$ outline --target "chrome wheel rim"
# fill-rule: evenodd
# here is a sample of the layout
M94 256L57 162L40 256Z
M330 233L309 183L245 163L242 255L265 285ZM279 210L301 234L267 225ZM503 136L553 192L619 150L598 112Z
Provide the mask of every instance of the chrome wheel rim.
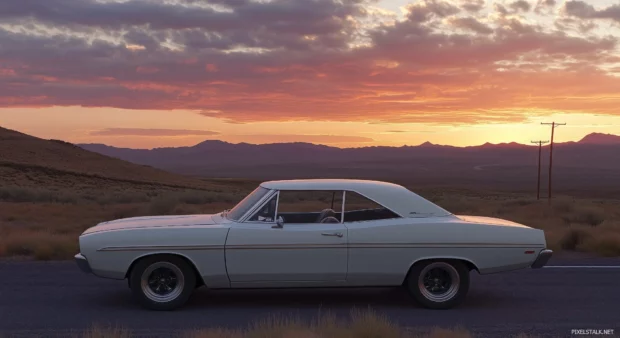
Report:
M162 303L171 301L177 298L182 293L184 286L184 276L181 270L174 264L167 262L157 262L146 268L141 277L141 287L143 292L146 297L153 301Z
M419 276L418 283L419 290L424 297L433 302L444 302L453 298L458 293L460 282L460 278L457 270L450 264L442 262L436 262L428 265L422 270Z

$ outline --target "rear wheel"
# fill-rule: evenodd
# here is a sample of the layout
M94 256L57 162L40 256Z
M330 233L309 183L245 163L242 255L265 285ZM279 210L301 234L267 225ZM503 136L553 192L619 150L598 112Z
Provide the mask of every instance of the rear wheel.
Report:
M192 268L184 259L174 256L151 256L140 260L135 265L131 272L129 280L130 287L135 297L141 305L149 309L156 310L173 310L183 305L188 300L196 285L196 277Z
M433 309L446 309L451 308L459 304L464 300L469 288L469 270L465 264L459 261L453 260L432 260L417 263L412 267L407 277L406 286L409 292L417 302L425 307Z

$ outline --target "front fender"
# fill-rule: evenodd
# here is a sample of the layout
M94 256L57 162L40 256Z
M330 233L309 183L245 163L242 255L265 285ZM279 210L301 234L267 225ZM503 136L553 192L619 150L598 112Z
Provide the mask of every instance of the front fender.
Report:
M184 258L193 265L198 275L206 285L212 288L225 288L230 286L226 270L224 245L229 228L219 227L185 226L183 227L169 227L125 230L101 232L84 235L80 237L80 246L81 254L86 257L94 274L101 277L116 279L124 279L133 264L141 258L152 255L170 254L179 256Z

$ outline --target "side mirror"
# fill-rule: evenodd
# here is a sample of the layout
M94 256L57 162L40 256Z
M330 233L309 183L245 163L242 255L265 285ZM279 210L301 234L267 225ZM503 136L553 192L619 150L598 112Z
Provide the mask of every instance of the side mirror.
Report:
M277 228L282 229L284 225L284 220L280 215L276 220L276 225L273 225L272 228Z

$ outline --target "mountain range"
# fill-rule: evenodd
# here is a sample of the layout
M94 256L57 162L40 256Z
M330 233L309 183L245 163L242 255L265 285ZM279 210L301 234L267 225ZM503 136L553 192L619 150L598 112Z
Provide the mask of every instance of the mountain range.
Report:
M206 177L238 177L258 179L279 179L325 177L336 177L386 179L411 184L495 188L504 188L514 190L530 190L536 188L538 152L538 146L509 143L496 144L486 143L480 146L460 147L433 144L429 142L416 146L391 147L381 146L354 148L341 148L305 143L279 143L258 145L245 143L233 144L221 141L209 140L190 147L143 149L118 148L100 144L78 144L84 149L131 162L182 174ZM593 133L576 142L555 143L553 154L553 174L554 190L564 191L591 190L620 194L620 135ZM546 188L549 151L549 145L542 147L542 186Z

